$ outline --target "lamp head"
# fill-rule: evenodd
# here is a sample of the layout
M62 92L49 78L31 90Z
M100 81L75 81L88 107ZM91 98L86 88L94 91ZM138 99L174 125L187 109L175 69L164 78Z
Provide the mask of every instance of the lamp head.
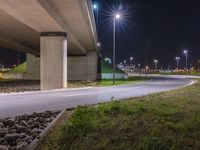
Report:
M97 4L94 4L93 7L95 9L99 8L98 7Z
M158 63L158 59L157 61L155 58L154 63Z
M186 54L189 52L186 50L184 50L183 53Z
M118 12L116 15L115 13L115 18L118 19L120 19L121 16Z

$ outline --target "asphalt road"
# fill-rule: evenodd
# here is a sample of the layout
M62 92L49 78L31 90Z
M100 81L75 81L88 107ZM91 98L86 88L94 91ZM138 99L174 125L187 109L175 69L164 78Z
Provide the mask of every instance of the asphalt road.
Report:
M110 101L113 96L117 99L124 99L134 97L141 96L153 93L161 92L170 90L178 88L192 84L192 80L181 78L159 78L157 77L147 81L131 84L118 86L102 87L87 88L77 89L65 89L53 91L37 92L22 93L4 94L0 94L0 118L15 116L28 113L36 112L40 112L48 110L56 110L66 108L70 108L75 107L79 105L94 104L102 102Z

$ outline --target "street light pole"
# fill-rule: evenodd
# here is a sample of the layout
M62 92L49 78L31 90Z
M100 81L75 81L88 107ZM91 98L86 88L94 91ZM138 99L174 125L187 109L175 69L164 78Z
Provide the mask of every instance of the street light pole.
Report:
M133 59L133 57L130 57L130 66L131 68L131 63Z
M155 67L155 71L157 71L158 60L155 59L154 61Z
M175 58L177 62L176 61L177 65L177 70L179 70L179 63L180 57L175 57Z
M120 14L115 14L113 20L113 84L115 84L115 62L116 48L116 42L115 39L116 41L115 35L116 37L115 33L116 29L116 19L119 19L120 18Z
M184 52L186 59L186 70L188 70L188 51L186 50L184 50Z
M140 63L138 64L140 75L141 78L141 64Z
M114 16L113 21L113 84L115 84L115 54L116 48L115 45L116 47L115 42L115 30L116 26L115 28L116 24L116 19Z
M93 7L95 11L96 9L96 18L97 22L96 20L97 33L97 37L98 39L98 35L99 31L98 33L99 29L99 24L98 26L99 20L99 9L97 4L94 4Z
M94 10L96 10L96 21L97 35L97 39L98 43L97 44L97 48L100 55L100 49L99 36L99 6L96 4L94 4L93 7Z

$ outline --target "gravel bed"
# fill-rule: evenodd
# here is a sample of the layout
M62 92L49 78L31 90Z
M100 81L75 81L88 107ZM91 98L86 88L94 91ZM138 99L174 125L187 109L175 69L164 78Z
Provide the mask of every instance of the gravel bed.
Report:
M60 112L61 111L44 111L46 112L38 113L33 113L30 115L26 115L19 116L12 118L8 118L0 119L0 150L26 150L28 146L34 139L38 137L41 132L53 121Z
M0 93L7 93L18 92L35 91L39 91L40 89L40 81L38 80L0 80ZM90 86L94 86L95 84L95 82L84 82L72 81L68 81L68 87L71 88L83 87Z
M40 81L28 80L0 80L0 93L4 93L19 92L32 91L36 91L40 90Z

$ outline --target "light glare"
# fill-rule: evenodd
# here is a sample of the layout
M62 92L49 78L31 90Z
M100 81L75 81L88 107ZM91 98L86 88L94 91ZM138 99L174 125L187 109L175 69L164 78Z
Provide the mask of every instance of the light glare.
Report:
M97 5L95 3L93 6L94 9L97 9Z
M157 61L155 58L154 63L158 63L158 59Z
M185 53L183 54L187 54L188 51L186 50L182 51Z
M120 19L121 15L120 17L120 14L116 14L115 17L116 19Z

